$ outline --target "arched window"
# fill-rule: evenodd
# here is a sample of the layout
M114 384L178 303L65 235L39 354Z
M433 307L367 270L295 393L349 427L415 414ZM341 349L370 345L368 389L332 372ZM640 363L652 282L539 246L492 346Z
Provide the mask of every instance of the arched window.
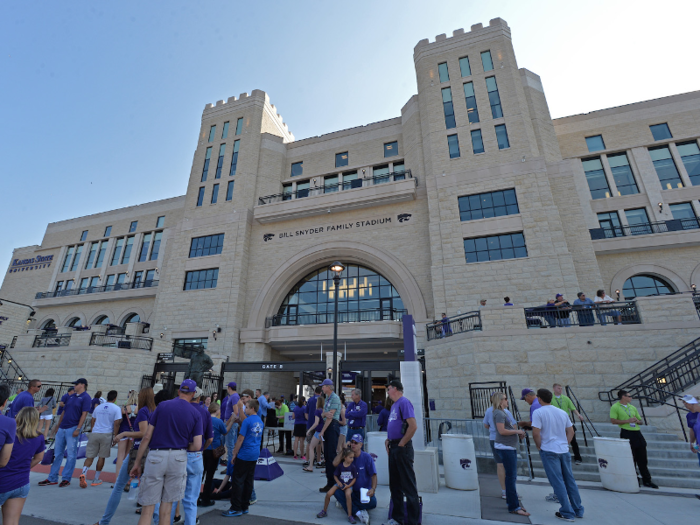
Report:
M121 326L125 328L128 323L136 323L140 322L140 316L136 313L132 313L126 317Z
M657 276L645 274L640 274L629 278L625 283L623 287L623 296L628 300L636 297L640 297L663 294L675 293L674 287L667 281Z
M97 319L91 324L96 325L108 325L110 324L110 320L108 316L104 315L97 317Z
M77 317L73 317L69 322L67 326L70 327L81 327L82 325L81 319Z
M373 270L357 265L348 265L341 275L338 297L338 322L360 322L367 321L400 320L406 312L402 301L396 289L388 280ZM333 323L335 294L333 277L334 273L326 268L322 268L309 274L293 287L281 305L277 315L273 317L273 325L320 324Z
M52 319L48 319L43 325L42 329L45 330L55 330L57 329L55 323L56 322Z

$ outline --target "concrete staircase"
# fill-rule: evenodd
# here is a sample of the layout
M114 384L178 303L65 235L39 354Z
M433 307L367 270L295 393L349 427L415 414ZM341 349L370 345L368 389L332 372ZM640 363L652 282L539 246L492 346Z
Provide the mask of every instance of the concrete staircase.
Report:
M700 467L697 454L691 453L689 444L674 435L657 432L656 427L650 426L642 426L641 430L647 442L648 466L654 482L661 487L676 487L700 489ZM578 424L578 430L576 436L584 463L580 465L572 464L575 479L583 481L600 481L597 462L592 438L588 437L588 447L584 446L583 437ZM600 433L601 437L610 437L619 438L619 427L608 423L595 423L596 430ZM536 477L547 478L537 451L533 444L531 449L534 472Z

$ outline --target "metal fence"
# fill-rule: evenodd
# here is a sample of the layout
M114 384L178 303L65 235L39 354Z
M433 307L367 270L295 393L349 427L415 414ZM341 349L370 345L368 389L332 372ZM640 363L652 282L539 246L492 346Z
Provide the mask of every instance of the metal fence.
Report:
M601 227L589 230L592 239L594 240L630 236L663 233L696 229L700 228L700 218L696 217L681 219L675 219L658 222L648 222L639 224L623 225L615 225L609 220L600 221Z
M39 292L35 295L35 299L39 299L71 296L107 292L132 289L156 287L158 286L159 282L158 280L144 280L130 283L118 283L110 285L98 286L89 286L82 288L73 288L69 290L59 290L51 292Z
M151 351L152 347L153 339L145 337L126 335L118 335L93 333L90 342L90 346L94 346L109 347L123 349L138 349L140 350Z
M469 394L471 406L471 410L472 418L476 419L483 418L487 409L492 406L491 398L494 393L499 392L506 393L507 383L503 381L492 381L490 382L485 382L469 383Z
M524 308L527 328L549 328L575 326L585 326L621 324L641 324L641 319L635 300L610 303L600 303L592 305L575 305L564 307L556 307L552 305L545 305L532 308Z
M403 309L390 309L374 309L343 312L338 312L338 323L389 321L401 321L407 310ZM323 324L329 324L334 322L335 313L331 313L285 314L278 314L274 316L266 318L266 328L274 326L304 325Z
M65 334L59 335L46 333L44 334L36 336L32 346L35 347L55 347L68 346L71 338L71 334Z
M447 317L426 325L427 339L431 340L443 338L451 336L457 333L462 333L472 331L477 331L482 329L481 319L479 310L451 317Z

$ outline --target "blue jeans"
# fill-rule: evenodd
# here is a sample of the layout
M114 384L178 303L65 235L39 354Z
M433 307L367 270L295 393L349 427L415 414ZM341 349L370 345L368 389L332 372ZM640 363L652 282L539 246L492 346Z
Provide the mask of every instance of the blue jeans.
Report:
M232 426L230 431L226 434L225 443L227 451L228 464L230 464L232 459L232 454L235 447L236 442L238 433L239 423L234 423Z
M360 490L352 490L352 512L353 516L356 515L359 510L370 510L376 508L377 504L376 497L373 495L370 499L370 503L362 503L360 499ZM334 494L335 499L339 502L346 514L347 514L347 505L344 491L337 490Z
M99 524L102 525L108 525L113 517L120 502L124 488L128 483L130 478L128 469L129 461L128 455L123 462L119 472L102 518L100 519Z
M575 517L582 517L584 512L577 485L574 479L571 468L571 458L568 452L561 454L540 450L540 456L548 479L558 499L561 506L559 512L565 517L571 519Z
M64 451L67 451L67 458L65 466L63 470L62 479L65 481L71 482L73 471L75 467L77 454L78 438L73 436L73 432L78 428L75 426L70 428L58 430L55 437L54 452L54 460L48 478L50 482L57 482L63 458Z
M497 449L501 457L504 467L506 476L505 478L507 508L509 512L514 512L520 509L521 507L518 499L516 486L517 474L517 452L514 450Z
M182 501L182 505L184 514L185 525L195 525L197 517L197 501L201 487L204 468L203 463L203 457L202 452L187 452L187 473L185 493Z

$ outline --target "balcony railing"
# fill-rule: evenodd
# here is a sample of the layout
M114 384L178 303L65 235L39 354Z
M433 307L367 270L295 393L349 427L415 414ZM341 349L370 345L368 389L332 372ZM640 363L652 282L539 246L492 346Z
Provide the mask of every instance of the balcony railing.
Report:
M96 287L75 288L68 290L60 290L52 292L40 292L35 295L35 299L39 299L59 297L64 297L80 295L115 291L133 289L156 287L158 286L159 282L158 280L147 280L143 281L137 281L130 283L115 284Z
M346 312L338 312L338 323L372 322L381 321L401 321L403 317L408 312L404 309L371 309ZM303 325L326 324L334 323L334 313L304 313L302 314L278 314L274 316L266 318L266 328L274 326L292 326Z
M625 226L619 225L613 225L608 221L601 221L601 227L590 230L591 239L596 240L639 235L654 234L697 229L700 229L700 218L694 216L693 218L677 219L659 222L652 222Z
M478 331L482 329L481 319L479 310L443 319L426 325L427 339L432 340L451 336L457 333L462 333L472 331Z
M147 351L151 351L153 340L152 338L126 335L117 335L93 333L90 342L90 346L94 346L109 347L123 349L138 349Z
M44 334L42 335L38 335L36 336L32 346L35 347L55 347L68 346L71 338L71 334L56 335L54 334Z
M303 198L316 195L332 193L381 184L394 181L399 181L413 178L411 170L407 170L402 172L394 172L383 175L377 175L367 178L359 178L334 184L325 185L313 188L308 188L262 197L259 198L259 204L262 205L290 200Z
M607 325L617 324L642 324L637 307L636 300L611 303L600 303L593 305L579 305L566 307L542 306L525 309L525 315L527 328L553 328L557 327Z

